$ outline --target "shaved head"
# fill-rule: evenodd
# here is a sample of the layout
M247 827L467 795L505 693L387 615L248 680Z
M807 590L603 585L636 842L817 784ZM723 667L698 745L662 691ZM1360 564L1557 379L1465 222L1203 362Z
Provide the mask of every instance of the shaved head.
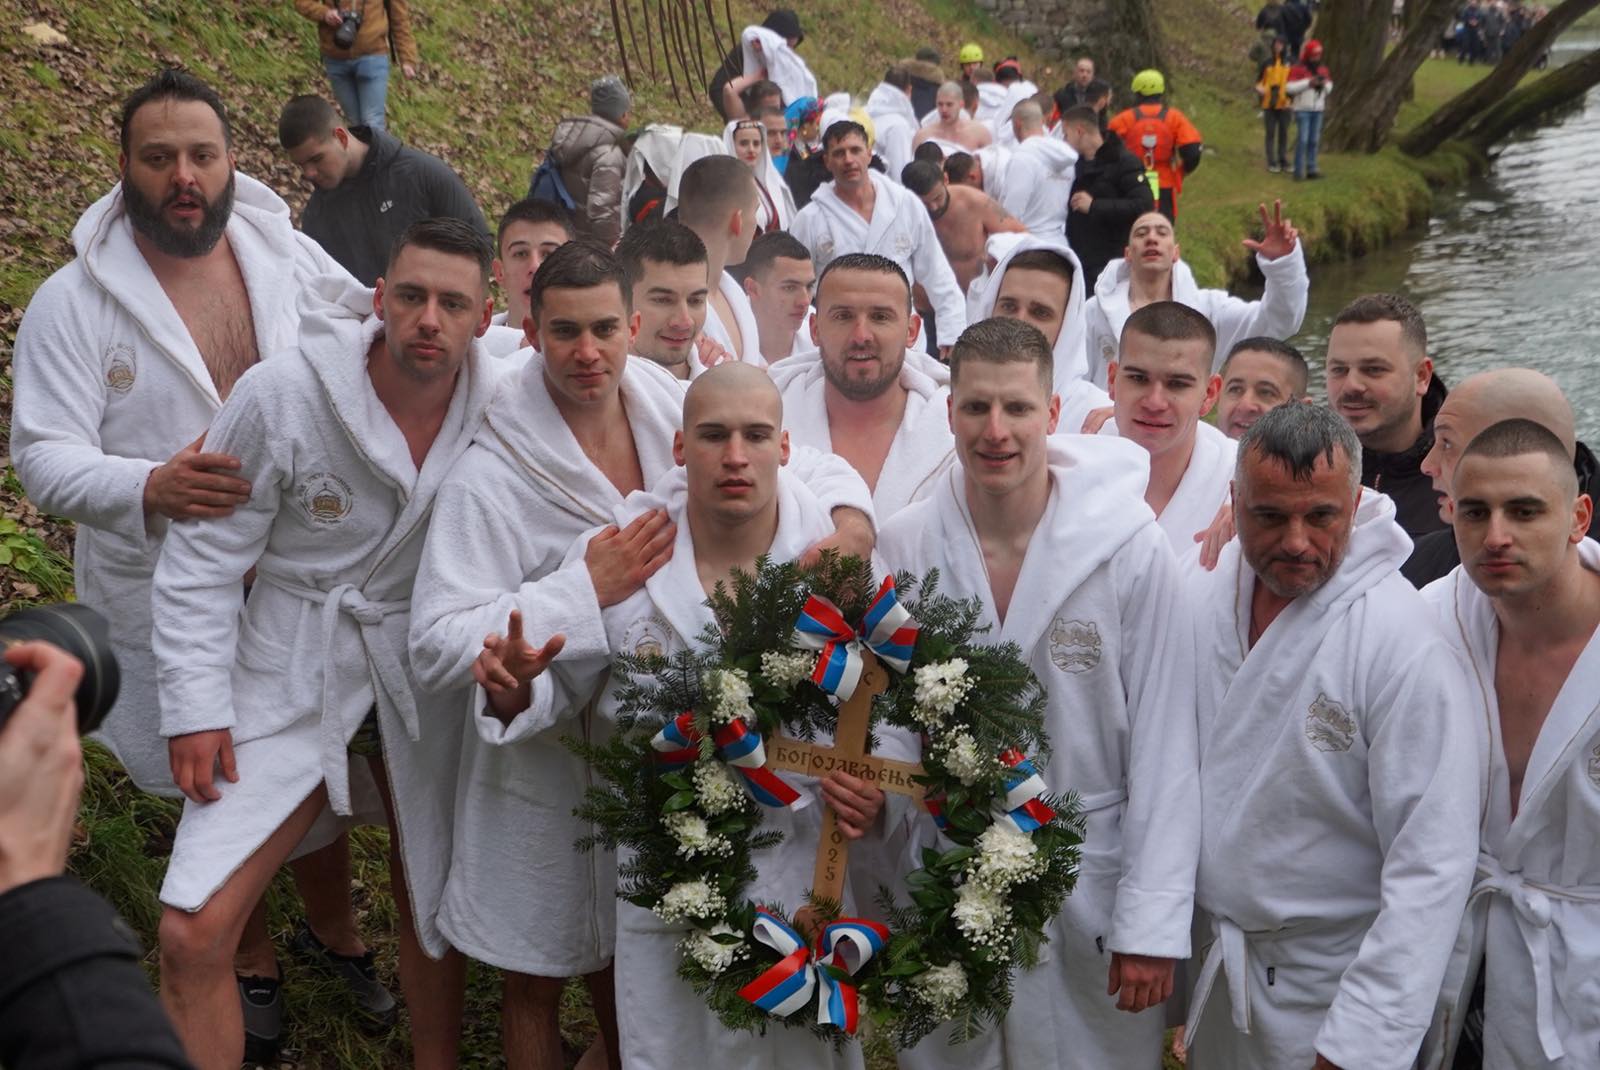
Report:
M964 89L958 82L948 81L940 85L936 93L936 98L945 98L959 101L964 99Z
M737 396L747 412L770 405L778 427L782 422L782 406L781 395L766 371L751 364L739 362L727 362L708 369L690 384L684 400L683 423L686 428L692 426L706 408L731 396Z
M1025 132L1036 132L1043 129L1043 111L1039 104L1032 100L1025 100L1014 107L1011 117Z

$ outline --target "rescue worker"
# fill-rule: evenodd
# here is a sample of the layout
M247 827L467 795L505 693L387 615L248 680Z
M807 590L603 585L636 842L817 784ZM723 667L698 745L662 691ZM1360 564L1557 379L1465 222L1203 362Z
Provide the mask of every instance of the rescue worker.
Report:
M1174 222L1184 177L1200 166L1203 138L1198 130L1183 113L1165 102L1165 79L1159 70L1147 69L1135 75L1131 87L1137 99L1134 106L1123 111L1110 121L1108 130L1121 138L1130 151L1142 161L1151 180L1158 210Z

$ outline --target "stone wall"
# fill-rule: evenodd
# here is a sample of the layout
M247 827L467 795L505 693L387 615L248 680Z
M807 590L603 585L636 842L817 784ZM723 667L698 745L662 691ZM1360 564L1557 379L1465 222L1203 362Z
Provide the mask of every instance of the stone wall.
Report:
M1123 88L1136 70L1151 66L1160 66L1160 48L1153 0L974 0L977 6L1008 29L1028 39L1038 50L1060 61L1069 61L1085 53L1096 59L1100 76Z

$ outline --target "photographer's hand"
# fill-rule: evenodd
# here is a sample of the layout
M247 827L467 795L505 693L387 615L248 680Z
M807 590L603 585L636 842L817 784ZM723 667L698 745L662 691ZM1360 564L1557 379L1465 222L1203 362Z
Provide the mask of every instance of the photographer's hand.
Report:
M231 784L239 781L229 729L198 732L174 737L169 740L169 756L174 782L187 798L199 804L220 799L221 795L214 782L215 767L220 764L222 775Z
M323 14L322 21L328 25L335 28L339 27L342 21L342 16L337 7L330 7Z
M59 875L64 869L83 779L74 694L84 668L79 661L55 647L38 641L15 645L4 653L6 663L35 675L28 692L0 733L0 894L31 881Z

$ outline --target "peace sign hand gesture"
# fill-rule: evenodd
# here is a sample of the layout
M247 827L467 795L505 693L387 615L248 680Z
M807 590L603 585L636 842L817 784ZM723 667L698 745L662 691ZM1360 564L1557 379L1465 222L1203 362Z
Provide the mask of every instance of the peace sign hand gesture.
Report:
M1259 241L1247 238L1242 242L1245 248L1269 261L1278 259L1292 252L1298 243L1299 233L1283 214L1281 200L1275 200L1273 216L1269 219L1265 204L1258 205L1265 236Z

